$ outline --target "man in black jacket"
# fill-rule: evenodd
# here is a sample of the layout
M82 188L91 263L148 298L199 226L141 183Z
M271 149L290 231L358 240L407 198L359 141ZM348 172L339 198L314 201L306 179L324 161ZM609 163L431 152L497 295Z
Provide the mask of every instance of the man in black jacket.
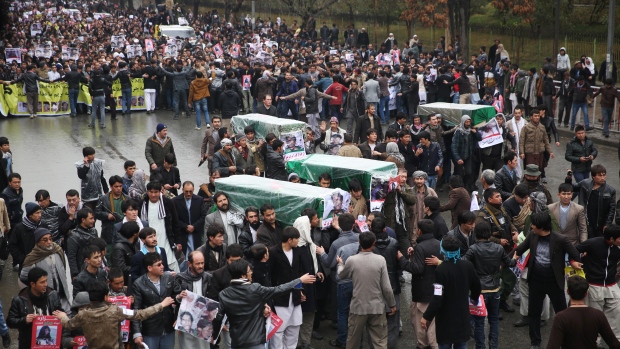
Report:
M503 201L505 201L513 195L512 193L515 187L518 183L518 179L516 169L518 166L518 159L516 153L512 151L508 151L503 157L504 165L500 170L496 172L494 182L495 188L499 190Z
M229 328L232 340L232 348L239 348L255 349L264 348L266 340L266 334L265 317L269 315L269 310L265 309L265 303L277 295L287 294L302 283L314 283L316 277L307 274L276 287L264 287L256 283L252 284L252 270L249 263L242 259L231 264L229 268L232 280L229 287L222 291L219 295L219 311L213 324L213 328L220 328L225 314L230 324Z
M70 116L74 118L77 114L77 104L80 86L80 83L88 84L88 79L84 75L84 74L78 71L77 65L73 64L70 68L66 67L65 70L65 74L62 80L68 83L68 90L69 100L71 112Z
M94 281L98 281L107 282L107 272L105 268L102 268L102 254L100 249L92 243L81 250L85 261L85 268L77 275L73 281L73 297L76 297L79 292L87 291L89 284Z
M224 235L225 229L220 223L212 223L207 227L206 236L207 240L204 245L200 246L195 250L202 252L205 258L205 270L212 272L226 265L225 255L226 257L227 244L224 243Z
M418 235L416 249L410 248L409 253L413 252L409 260L399 252L397 254L400 265L402 269L412 274L411 292L412 296L411 311L411 320L417 339L417 347L422 348L433 347L437 347L437 342L435 332L435 322L430 323L427 330L423 330L421 326L422 315L426 310L433 296L433 284L435 281L435 275L436 265L431 265L426 263L426 258L441 257L440 247L440 243L434 236L435 225L431 220L423 219L418 222Z
M106 92L110 90L112 83L104 77L101 70L97 69L92 72L92 77L89 83L89 91L92 100L91 117L91 121L88 127L94 129L97 116L99 112L100 120L100 127L105 129L105 110ZM131 107L131 95L129 98L129 107ZM123 109L125 106L125 99L123 99ZM131 94L131 88L128 89L130 96Z
M552 231L551 217L548 213L542 212L531 214L531 224L532 232L526 238L515 250L514 259L518 259L523 253L529 250L530 254L527 262L528 272L529 300L528 314L529 322L529 331L531 343L531 349L538 349L541 343L540 326L541 314L545 295L549 297L556 313L566 309L566 301L564 292L565 280L564 276L565 256L567 252L571 266L575 269L582 269L580 254L565 236Z
M310 261L302 257L301 249L297 248L300 236L299 231L293 227L286 227L282 234L281 243L269 249L271 271L270 272L272 285L280 285L285 284L300 277L304 274L311 273L313 268ZM274 298L275 311L282 319L286 325L279 328L275 335L271 338L272 344L275 348L295 348L297 344L299 331L302 321L302 311L301 306L302 292L296 289L292 291L292 298L290 294L283 294Z
M115 224L119 223L123 221L122 202L126 200L125 196L122 192L122 177L115 175L110 177L108 181L111 189L109 193L101 195L95 210L95 218L102 222L101 237L107 242L108 246L107 251L111 252L111 248L115 237Z
M41 207L35 203L30 202L26 204L26 215L21 222L17 224L12 228L9 240L8 247L15 265L19 265L20 271L23 266L23 262L27 255L31 252L35 245L34 231L41 225Z
M58 219L59 231L61 237L61 241L54 241L58 244L62 246L66 246L66 241L68 234L71 230L75 229L78 224L76 217L77 212L82 209L83 205L80 199L78 190L71 189L66 192L66 198L67 202L65 206L61 209L58 215Z
M253 257L251 252L251 248L255 242L257 237L257 229L261 226L262 222L260 221L259 210L256 206L250 206L245 209L245 221L244 228L240 235L238 239L239 243L243 249L245 258L251 261Z
M48 273L44 270L35 266L28 272L28 287L24 288L13 298L6 322L9 328L19 329L19 342L18 349L30 349L32 341L32 324L35 319L36 315L45 315L52 316L54 311L63 310L61 306L60 298L57 292L48 287ZM35 313L35 306L37 310Z
M202 244L202 237L204 233L204 222L207 215L207 209L202 198L194 194L194 183L187 181L182 184L182 194L172 199L177 212L179 228L178 243L182 245L182 250L188 255L192 251Z
M146 114L154 112L156 105L156 99L160 84L160 77L157 73L156 66L156 61L152 59L146 62L146 67L142 71L144 75L144 96L145 100Z
M381 123L380 119L375 113L375 104L369 103L366 108L366 113L358 118L357 121L354 143L363 143L367 141L367 130L371 129L375 129L376 131L378 141L383 141L383 135Z
M131 78L143 77L143 74L141 72L131 71L127 68L127 62L120 62L118 66L120 70L119 71L114 79L115 80L119 80L121 84L122 100L122 115L129 114L131 113L131 109L132 103L131 104L132 94L132 87ZM131 66L128 68L132 68Z
M144 309L162 302L165 298L170 297L174 298L179 302L187 294L183 295L180 284L175 282L174 277L169 273L164 273L164 266L158 253L151 252L146 254L143 260L143 264L147 269L147 274L143 275L134 282L133 287L133 294L134 298L133 309ZM173 324L176 319L173 307L166 307L163 311L148 319L143 321L136 320L132 322L133 339L135 344L141 347L143 342L150 348L174 348L175 334Z
M271 147L267 146L267 155L265 161L265 177L278 180L287 181L287 177L288 177L284 160L283 155L283 147L284 143L279 139L275 139L271 145Z
M219 97L218 105L221 111L222 118L229 119L233 116L238 115L239 110L242 106L242 101L238 94L235 90L235 84L239 84L228 80L224 83L225 90Z
M425 217L423 218L433 221L435 228L434 232L436 240L440 240L446 235L447 235L449 230L445 221L440 212L441 203L438 197L429 195L425 197L423 201Z
M8 85L20 82L24 83L23 87L23 91L26 95L27 101L27 108L31 119L36 117L38 103L39 89L39 81L48 82L46 83L54 82L47 79L41 78L36 72L36 65L29 65L28 70L16 79L9 82L4 82L5 85Z
M130 276L131 278L130 271L132 266L132 262L137 248L139 245L137 241L139 237L140 227L137 222L129 221L122 224L120 230L117 234L116 241L112 249L110 259L112 269L113 267L122 270L124 278L129 284Z

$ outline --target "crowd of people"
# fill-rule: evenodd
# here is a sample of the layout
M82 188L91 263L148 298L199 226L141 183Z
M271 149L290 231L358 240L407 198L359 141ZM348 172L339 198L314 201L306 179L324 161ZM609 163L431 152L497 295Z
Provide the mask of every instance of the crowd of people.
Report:
M89 127L105 127L106 105L114 121L119 102L125 115L131 114L133 78L143 78L146 114L165 109L174 110L173 120L194 109L198 131L206 123L200 158L209 170L209 183L183 182L167 124L159 123L144 147L148 171L126 160L123 175L104 176L103 163L91 146L83 148L82 159L75 164L81 187L66 191L66 204L55 203L46 189L37 191L34 202L25 202L7 137L0 137L0 224L3 238L0 247L0 275L10 255L21 289L11 302L6 322L0 306L0 330L5 348L11 344L7 326L19 330L19 349L30 348L35 315L55 316L63 323L62 348L73 348L76 336L84 335L91 348L119 348L126 342L157 348L210 348L265 348L268 319L272 311L284 322L269 341L270 348L312 348L312 343L323 339L321 327L327 320L338 334L328 342L333 347L360 348L363 337L376 348L396 348L402 329L400 297L404 271L412 274L410 317L418 348L465 348L471 336L479 348L498 348L500 310L522 314L515 327L528 326L532 349L542 345L540 329L549 317L550 303L556 313L548 348L596 348L598 333L611 348L620 348L619 291L615 278L620 242L615 189L607 183L605 166L595 163L598 153L587 133L592 131L586 108L598 75L593 60L585 55L572 66L565 49L539 69L520 70L499 41L471 56L468 64L459 52L458 38L426 51L416 35L401 47L392 34L376 46L370 43L365 29L350 25L341 37L337 25L318 27L313 17L303 29L295 23L247 18L233 25L214 11L196 14L181 8L150 5L135 11L104 2L81 5L58 3L54 11L36 4L12 3L10 30L5 31L1 49L19 48L21 64L0 59L4 84L23 82L31 119L37 116L38 81L67 81L72 117L88 110L76 101L81 84L88 84L92 102ZM308 121L304 142L306 152L393 162L399 174L380 211L371 211L361 183L353 178L344 189L352 194L350 205L323 230L317 211L306 207L291 227L278 222L279 208L261 201L236 213L226 192L216 191L217 178L241 175L301 183L300 175L287 171L283 155L285 143L272 133L261 139L251 125L236 135L221 120L247 112ZM418 115L418 105L433 102L494 105L502 142L480 149L478 128L466 114L455 127L442 114ZM570 126L576 136L566 144L565 159L571 166L554 199L544 170L560 145L554 114L558 100L558 125ZM219 302L217 316L182 311L180 323L174 323L188 292ZM601 95L605 137L617 94L614 77L595 93ZM176 23L185 18L197 37L178 40L157 35L161 26ZM136 312L124 311L106 300L128 295ZM332 176L326 171L314 185L333 189ZM111 95L115 79L122 85L120 102ZM131 320L130 333L119 334L118 322ZM38 340L52 340L49 329L40 332ZM565 278L565 269L586 274ZM436 192L448 192L448 200L442 203ZM577 111L582 110L584 126L576 122ZM450 211L451 221L446 222L440 213ZM600 82L606 68L597 71ZM553 77L562 81L556 90Z

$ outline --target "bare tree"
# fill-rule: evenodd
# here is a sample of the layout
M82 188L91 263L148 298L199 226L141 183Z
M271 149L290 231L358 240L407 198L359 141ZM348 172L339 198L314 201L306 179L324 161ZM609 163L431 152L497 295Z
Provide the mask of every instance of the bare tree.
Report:
M291 14L297 16L301 18L302 22L300 27L306 27L308 21L311 16L315 16L326 10L328 8L338 2L338 0L280 0L281 3L287 7Z

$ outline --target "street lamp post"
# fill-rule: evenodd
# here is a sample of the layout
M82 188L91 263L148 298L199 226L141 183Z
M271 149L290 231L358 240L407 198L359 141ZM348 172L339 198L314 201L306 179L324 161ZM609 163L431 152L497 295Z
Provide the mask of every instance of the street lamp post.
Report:
M252 0L252 16L251 20L252 26L252 30L256 29L255 28L255 0Z
M608 25L607 49L606 60L606 79L612 79L613 67L613 60L614 62L613 53L613 44L615 24L614 25L615 13L615 0L610 0L609 6Z

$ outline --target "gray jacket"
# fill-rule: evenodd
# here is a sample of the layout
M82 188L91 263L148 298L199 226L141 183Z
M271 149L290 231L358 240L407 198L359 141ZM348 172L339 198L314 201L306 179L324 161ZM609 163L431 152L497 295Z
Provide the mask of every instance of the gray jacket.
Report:
M345 232L341 231L339 237L332 244L329 249L329 253L324 253L320 255L320 261L323 267L327 269L331 269L331 277L333 281L339 283L339 284L344 283L351 282L351 279L343 280L337 280L337 261L336 257L341 247L351 244L355 244L359 242L359 235L351 231ZM342 257L344 263L344 258Z
M163 69L160 69L159 73L167 76L172 78L173 82L173 90L176 91L189 90L189 85L187 81L187 77L195 73L195 69L186 67L180 72L176 71L172 72L167 71Z
M371 103L378 103L381 95L379 83L378 81L373 79L368 79L364 84L363 88L362 88L365 95L366 102Z

